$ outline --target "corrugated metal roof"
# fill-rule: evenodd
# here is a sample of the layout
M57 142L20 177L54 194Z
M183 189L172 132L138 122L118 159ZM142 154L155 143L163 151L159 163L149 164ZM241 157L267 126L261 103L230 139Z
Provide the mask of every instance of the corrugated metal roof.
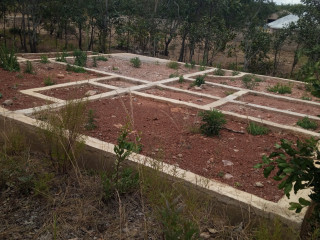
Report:
M288 26L292 23L297 23L297 22L299 19L300 18L296 15L291 14L289 15L288 15L279 19L268 24L266 25L270 28L275 29L282 29Z

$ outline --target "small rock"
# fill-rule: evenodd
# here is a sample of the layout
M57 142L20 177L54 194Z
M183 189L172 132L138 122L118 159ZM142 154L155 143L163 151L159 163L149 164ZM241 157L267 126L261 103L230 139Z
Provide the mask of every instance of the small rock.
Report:
M114 124L115 127L119 129L123 126L122 125L121 123L117 124Z
M239 150L238 149L234 149L233 148L234 152L239 152Z
M226 166L230 166L234 165L233 162L226 160L222 160L222 161L225 167Z
M223 177L223 179L229 180L229 179L233 178L233 175L232 175L228 173L226 173Z
M180 158L182 158L184 156L181 154L176 155Z
M2 104L2 105L7 106L9 106L13 104L13 100L9 99L5 100Z
M199 102L203 102L203 100L202 99L198 99L195 101Z
M114 115L111 116L112 118L116 118L116 116Z
M211 234L215 234L219 232L215 229L213 228L208 228L208 230Z
M271 118L271 115L269 114L267 114L267 118Z
M210 237L210 233L206 232L202 232L200 235L201 238L205 239L209 239Z
M197 90L202 90L202 88L197 86L195 86L194 89Z
M263 183L259 182L257 182L253 185L256 187L260 187L260 188L264 187Z
M64 78L64 74L57 74L57 78L61 79Z
M86 96L92 96L98 93L96 92L98 91L92 90L90 90L86 92L85 95Z

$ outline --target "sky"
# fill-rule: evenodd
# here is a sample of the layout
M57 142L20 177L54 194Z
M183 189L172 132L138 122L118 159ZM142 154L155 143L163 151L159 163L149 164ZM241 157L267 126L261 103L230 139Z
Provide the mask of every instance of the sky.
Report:
M277 4L296 4L301 3L300 0L272 0Z

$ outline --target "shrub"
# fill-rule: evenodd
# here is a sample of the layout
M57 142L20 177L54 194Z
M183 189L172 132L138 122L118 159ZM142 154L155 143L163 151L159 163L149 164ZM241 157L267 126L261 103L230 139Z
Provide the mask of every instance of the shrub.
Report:
M45 78L44 81L44 85L46 86L50 86L56 84L54 83L56 82L52 81L50 76L49 76Z
M268 87L267 90L271 92L282 94L287 94L288 92L288 94L292 93L292 87L290 85L286 85L278 83L276 85L272 87Z
M44 55L41 55L41 58L40 62L44 64L49 63L48 56Z
M87 122L85 126L85 129L88 130L93 130L97 128L96 123L96 122L93 110L91 109L88 111Z
M254 75L250 74L247 74L242 77L242 81L245 88L252 90L253 89L258 85L258 83L262 81L263 80L259 78Z
M183 75L180 75L179 78L178 82L181 83L183 83L185 81Z
M20 67L14 52L13 50L10 50L4 46L3 45L0 49L0 66L5 70L12 72L16 71L20 71Z
M170 73L169 78L172 78L179 77L179 73L177 72L171 74Z
M108 58L104 56L98 55L100 56L95 57L97 61L108 61Z
M240 74L240 72L238 71L233 71L232 74L232 76L236 76Z
M87 60L87 56L86 52L82 51L79 49L78 49L73 52L73 56L75 57L74 65L76 65L80 67L85 67L86 65Z
M141 66L141 60L137 57L130 59L130 63L131 63L133 67L138 68L142 67Z
M57 54L56 57L56 61L61 62L67 62L66 58L68 55L68 53L64 51L60 54Z
M202 76L197 76L194 82L193 81L193 86L198 86L199 87L203 84L205 84L205 79L206 75L200 75Z
M199 115L201 118L202 122L204 122L200 127L201 132L205 135L208 136L215 136L219 135L220 131L226 123L226 120L224 114L219 111L213 109L211 110L203 111L199 113Z
M269 131L269 129L261 125L257 124L253 122L250 122L247 128L248 133L255 136L260 135L264 135L268 133Z
M29 74L33 74L34 72L33 71L33 67L31 62L29 61L27 61L26 64L26 68L24 72Z
M203 71L206 70L206 66L205 65L201 65L199 68L199 71Z
M318 126L318 124L314 121L310 120L308 117L304 117L304 118L298 121L297 120L297 125L305 129L309 129L316 130Z
M220 67L216 69L213 73L215 75L220 76L224 76L225 75L225 71L224 70L223 71Z
M315 204L320 205L320 167L319 169L320 161L318 160L314 161L314 159L319 159L319 152L317 148L317 140L311 138L304 141L297 140L296 145L285 139L282 139L280 144L275 145L276 150L268 156L264 155L262 159L262 163L255 165L255 168L264 168L263 173L266 179L268 178L273 170L277 167L278 168L273 179L281 182L278 186L279 189L283 189L285 194L289 199L291 190L293 189L295 194L302 189L311 189L310 198ZM295 210L297 213L301 211L303 207L311 205L309 201L303 198L299 198L298 202L290 202L290 210ZM319 222L320 216L318 211L317 216Z
M179 63L178 62L170 61L171 62L167 63L167 67L173 69L177 70L179 67Z
M70 64L67 64L66 71L71 71L77 73L84 73L87 71L82 67L71 66Z

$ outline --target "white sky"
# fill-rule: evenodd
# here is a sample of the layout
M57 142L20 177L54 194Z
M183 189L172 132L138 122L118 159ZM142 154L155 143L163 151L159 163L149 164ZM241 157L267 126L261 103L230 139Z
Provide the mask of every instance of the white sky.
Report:
M275 3L280 5L281 4L296 4L301 3L300 0L273 0Z

